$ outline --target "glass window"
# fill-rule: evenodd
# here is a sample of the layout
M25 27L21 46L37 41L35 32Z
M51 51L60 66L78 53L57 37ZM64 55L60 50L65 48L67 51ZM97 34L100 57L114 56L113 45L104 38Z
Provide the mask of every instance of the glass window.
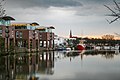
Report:
M40 43L40 47L43 47L42 42L41 40Z
M20 32L20 38L22 38L22 32Z
M44 47L46 47L46 41L44 41Z
M5 25L5 20L0 19L2 20L0 20L0 25Z
M16 32L16 38L20 37L19 36L19 32L17 30Z

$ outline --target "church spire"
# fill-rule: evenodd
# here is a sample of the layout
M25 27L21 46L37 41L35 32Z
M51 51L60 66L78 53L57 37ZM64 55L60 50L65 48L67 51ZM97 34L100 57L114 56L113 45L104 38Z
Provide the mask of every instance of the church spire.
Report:
M72 38L72 31L70 29L70 33L69 37Z

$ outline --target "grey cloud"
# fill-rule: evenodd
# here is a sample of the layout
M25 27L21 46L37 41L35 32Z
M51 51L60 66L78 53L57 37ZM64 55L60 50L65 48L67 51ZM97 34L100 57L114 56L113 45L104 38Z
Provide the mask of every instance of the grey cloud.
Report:
M82 4L78 1L80 0L7 0L7 4L12 7L14 6L17 7L27 8L30 7L40 7L47 8L51 6L56 7L69 7L82 6Z
M105 3L110 3L114 0L81 0L83 2L88 3L98 4ZM118 1L120 0L115 0ZM77 0L79 1L81 1L79 0Z
M80 1L84 4L84 6L79 8L75 8L76 10L76 15L79 16L90 16L95 15L100 16L104 16L107 11L108 13L108 10L107 10L105 6L104 8L104 4L109 5L113 5L113 3L114 5L113 0L77 0ZM118 2L119 2L119 0L115 0Z

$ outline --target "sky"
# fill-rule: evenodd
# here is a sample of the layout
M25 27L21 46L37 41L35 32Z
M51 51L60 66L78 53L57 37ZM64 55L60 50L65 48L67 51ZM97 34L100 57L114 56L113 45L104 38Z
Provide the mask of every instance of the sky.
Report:
M6 4L4 6L6 10L7 15L11 16L15 18L17 22L36 22L40 24L40 26L54 26L55 28L54 32L57 35L65 37L68 37L69 35L70 30L72 30L73 35L76 36L80 36L84 37L91 36L97 37L95 36L101 36L107 34L109 34L120 33L120 22L119 20L111 24L109 24L105 19L112 20L115 18L113 17L104 16L107 14L111 14L111 12L103 5L107 5L114 9L115 5L114 6L113 0L6 0ZM115 0L118 2L120 2L120 0Z

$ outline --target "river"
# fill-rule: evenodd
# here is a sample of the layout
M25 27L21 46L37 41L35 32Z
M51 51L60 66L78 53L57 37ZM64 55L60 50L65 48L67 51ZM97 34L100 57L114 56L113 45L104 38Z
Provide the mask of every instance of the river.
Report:
M51 51L47 52L31 53L22 53L14 55L5 56L1 56L0 59L0 80L40 80L120 80L120 55L119 51L95 51L90 50L86 51L68 51L70 52L62 51Z

